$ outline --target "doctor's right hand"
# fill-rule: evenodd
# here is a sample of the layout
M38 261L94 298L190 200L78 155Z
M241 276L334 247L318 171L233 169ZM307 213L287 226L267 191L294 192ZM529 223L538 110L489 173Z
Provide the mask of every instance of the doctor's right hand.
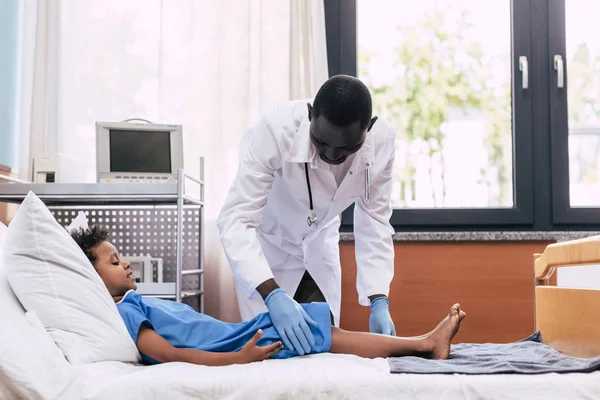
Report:
M270 317L286 348L293 349L301 356L309 353L316 343L313 335L308 325L317 326L319 325L312 319L297 302L285 293L281 288L277 288L270 293L265 299L265 303L269 311Z

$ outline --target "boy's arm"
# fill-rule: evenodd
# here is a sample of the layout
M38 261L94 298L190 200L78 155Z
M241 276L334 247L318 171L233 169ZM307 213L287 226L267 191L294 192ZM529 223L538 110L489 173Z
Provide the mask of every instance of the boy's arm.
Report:
M144 324L140 328L136 344L139 351L149 357L162 363L167 362L185 362L202 365L211 366L221 366L235 364L243 364L255 361L260 361L268 358L279 351L281 348L281 341L264 347L256 346L257 342L263 332L259 330L255 336L238 352L209 352L192 349L176 348L151 328Z

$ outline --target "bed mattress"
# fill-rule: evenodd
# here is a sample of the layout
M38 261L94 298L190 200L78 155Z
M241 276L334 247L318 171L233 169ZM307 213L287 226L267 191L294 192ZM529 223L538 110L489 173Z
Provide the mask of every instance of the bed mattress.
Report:
M269 360L258 363L220 367L209 367L180 363L173 363L150 366L143 366L114 362L102 362L77 367L79 382L84 389L83 399L299 399L400 399L600 399L600 371L589 373L527 375L430 375L390 374L387 359L370 360L348 355L320 354L287 360Z

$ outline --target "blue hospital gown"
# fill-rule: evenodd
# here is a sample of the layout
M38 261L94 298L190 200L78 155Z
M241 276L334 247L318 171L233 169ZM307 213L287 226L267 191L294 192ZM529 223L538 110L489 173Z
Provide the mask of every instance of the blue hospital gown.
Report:
M261 314L246 322L238 323L227 323L198 312L186 304L142 296L131 289L116 306L134 342L137 342L138 333L141 325L146 324L177 348L189 348L213 352L237 352L252 338L259 328L263 330L263 334L258 343L260 347L282 340L273 326L268 312ZM331 346L331 333L330 310L327 303L311 303L301 305L308 314L318 323L317 327L310 327L316 342L315 349L310 354L328 352ZM271 357L280 359L298 356L296 351L288 349L283 349ZM141 353L144 362L157 365L157 361Z

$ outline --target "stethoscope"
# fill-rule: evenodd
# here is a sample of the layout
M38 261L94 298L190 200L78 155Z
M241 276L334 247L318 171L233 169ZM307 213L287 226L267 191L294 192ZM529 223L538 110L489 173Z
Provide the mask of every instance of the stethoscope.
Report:
M318 219L314 210L311 186L310 181L309 174L309 170L308 163L305 163L305 173L308 191L309 197L309 214L307 218L307 223L309 227L318 226ZM370 194L370 166L367 162L367 167L365 171L365 194L364 199L365 203L369 204Z

